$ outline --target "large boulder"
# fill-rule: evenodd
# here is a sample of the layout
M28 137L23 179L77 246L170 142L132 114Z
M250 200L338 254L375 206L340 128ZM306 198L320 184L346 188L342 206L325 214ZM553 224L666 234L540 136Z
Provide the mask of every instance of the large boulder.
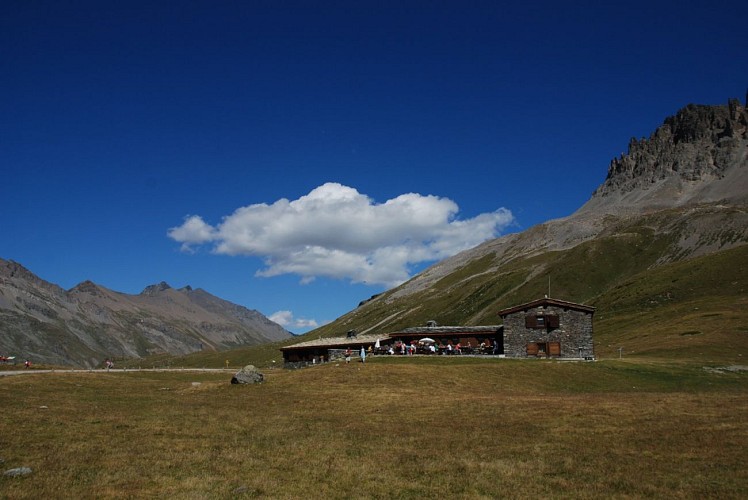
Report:
M248 384L261 383L264 379L264 375L253 365L247 365L237 372L231 380L231 384Z

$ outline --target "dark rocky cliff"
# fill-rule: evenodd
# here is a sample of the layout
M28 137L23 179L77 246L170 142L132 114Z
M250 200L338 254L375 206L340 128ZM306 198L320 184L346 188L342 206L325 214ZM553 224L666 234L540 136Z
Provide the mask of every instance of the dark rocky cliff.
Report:
M668 118L649 138L631 139L626 153L611 161L605 182L595 191L591 200L583 207L583 211L600 211L608 213L642 211L693 204L726 201L745 201L748 194L745 171L748 166L748 110L736 99L730 99L727 105L714 106L690 104Z

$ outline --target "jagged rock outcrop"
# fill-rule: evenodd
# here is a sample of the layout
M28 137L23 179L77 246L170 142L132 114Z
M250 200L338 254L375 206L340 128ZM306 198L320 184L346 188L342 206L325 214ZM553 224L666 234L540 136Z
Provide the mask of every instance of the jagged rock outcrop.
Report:
M155 296L162 292L172 289L170 288L172 287L163 281L158 284L150 285L145 288L141 293L141 295L148 296Z
M139 295L118 293L89 281L84 281L67 291L38 277L18 263L0 259L0 354L32 359L36 362L90 367L97 366L104 358L138 357L159 353L184 354L206 349L219 350L280 340L290 337L290 333L260 313L218 298L201 289L193 289L188 286L176 290L164 282L146 287Z
M579 212L585 213L636 213L679 206L728 201L745 202L748 198L748 182L744 171L748 168L748 110L736 99L730 99L725 106L688 105L663 123L649 138L631 139L627 153L611 161L606 180L595 192L592 198Z

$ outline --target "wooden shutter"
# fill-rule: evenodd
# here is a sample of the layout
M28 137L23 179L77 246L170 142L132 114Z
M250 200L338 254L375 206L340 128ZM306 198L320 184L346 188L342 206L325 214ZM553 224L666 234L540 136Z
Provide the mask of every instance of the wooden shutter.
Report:
M537 326L537 321L536 317L533 313L532 315L526 315L525 318L525 327L528 328L536 328Z
M528 343L527 346L527 355L530 356L537 356L539 350L538 345L537 343Z
M545 316L546 320L546 323L548 328L558 328L560 325L559 320L559 316L557 315L547 315Z
M560 356L561 354L560 342L549 342L548 347L549 355L554 356Z

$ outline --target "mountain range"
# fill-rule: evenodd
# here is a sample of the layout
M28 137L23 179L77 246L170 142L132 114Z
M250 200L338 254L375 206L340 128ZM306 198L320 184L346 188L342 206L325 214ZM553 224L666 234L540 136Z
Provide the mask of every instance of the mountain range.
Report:
M100 366L105 358L135 358L164 353L185 354L202 350L226 350L234 347L260 344L290 338L290 333L258 312L218 298L203 290L189 287L174 289L164 282L146 287L139 295L133 295L116 292L86 280L68 291L43 280L16 262L0 259L0 353L7 356L19 353L35 362L90 367Z
M630 139L627 151L611 161L606 179L581 208L571 215L489 241L433 265L404 284L364 301L354 310L306 335L313 337L338 336L352 329L362 333L385 333L434 321L442 325L476 325L497 324L497 310L546 296L597 306L595 338L597 354L612 354L622 348L652 355L675 352L697 356L748 356L748 154L748 110L735 98L724 105L688 105L669 118L647 138ZM121 294L87 281L67 291L41 279L16 262L0 260L0 354L24 353L38 361L91 367L99 365L105 357L141 357L157 353L184 354L206 350L222 350L277 341L290 342L291 334L259 313L188 287L176 290L163 283L150 286L138 295Z

